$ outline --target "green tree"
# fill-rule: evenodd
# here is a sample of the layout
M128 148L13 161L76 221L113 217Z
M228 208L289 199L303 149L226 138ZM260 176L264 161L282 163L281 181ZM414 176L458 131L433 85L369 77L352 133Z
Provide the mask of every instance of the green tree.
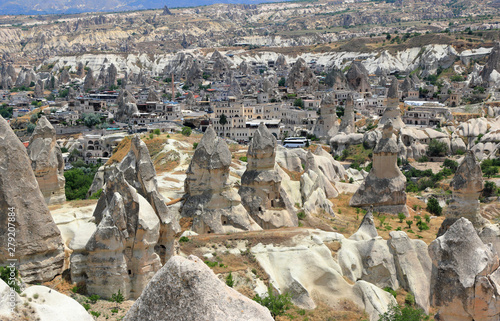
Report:
M398 218L400 223L403 223L403 221L406 217L404 213L398 213Z
M253 300L265 307L268 308L271 314L274 318L277 316L283 315L292 305L291 298L288 293L283 294L279 294L275 296L270 286L268 289L268 295L264 297L257 295L253 298Z
M295 106L302 108L304 107L304 103L302 99L300 98L297 99L296 98L293 104Z
M190 127L184 126L186 127L183 127L181 132L182 134L183 135L189 137L191 135L192 131Z
M232 287L233 287L234 283L233 276L232 278L232 273L230 272L227 276L225 280L227 286Z
M456 171L458 168L458 162L455 161L450 159L446 159L443 164L444 167L447 168L452 169L450 170Z
M26 130L28 134L29 134L33 133L34 129L35 129L36 125L32 123L29 123L27 126Z
M426 315L421 309L412 307L413 306L408 306L402 307L398 305L393 305L388 309L390 310L385 313L379 316L379 321L420 321L429 320L429 316Z
M447 144L436 139L432 139L428 147L428 154L429 156L440 157L445 156L447 151Z
M227 116L223 113L223 115L222 113L219 119L219 122L221 125L223 129L223 135L225 138L225 125L228 124Z
M497 187L495 183L490 181L486 181L484 185L484 188L482 192L483 197L489 197L496 194L497 192Z
M498 167L492 166L488 167L486 167L483 171L486 177L490 178L494 176L498 173Z
M101 123L101 119L99 115L94 113L84 113L82 116L83 121L84 125L90 128L100 123Z
M283 76L278 82L278 86L283 87L284 87L286 83L286 80Z
M439 204L438 200L436 198L430 197L427 203L427 210L432 214L439 216L442 214L442 208Z

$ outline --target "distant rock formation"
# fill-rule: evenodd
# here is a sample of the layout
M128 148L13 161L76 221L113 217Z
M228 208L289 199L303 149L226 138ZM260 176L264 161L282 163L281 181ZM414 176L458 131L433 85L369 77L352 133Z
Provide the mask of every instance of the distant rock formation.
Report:
M308 91L313 91L318 89L319 83L315 75L309 67L303 58L299 58L292 67L286 80L286 86L294 89L297 91L301 89L305 89Z
M439 309L436 319L448 321L462 320L466 321L481 320L498 320L500 316L500 274L498 254L492 251L491 247L483 243L478 236L472 223L463 217L455 221L446 232L431 243L429 247L429 253L432 259L431 298L431 304Z
M326 74L325 79L325 85L329 86L330 87L335 91L344 90L349 90L350 88L349 84L345 76L341 70L336 67L333 67L331 71Z
M365 180L350 200L350 206L361 207L367 209L372 205L376 211L394 214L403 213L408 216L409 214L406 205L406 178L402 173L397 166L397 159L399 148L396 140L393 135L394 129L390 121L383 127L383 135L373 151L373 166Z
M361 62L355 60L351 65L348 71L345 76L347 81L351 88L357 92L362 93L367 93L371 91L371 89L368 78L368 72Z
M35 98L41 98L43 97L44 89L44 85L42 80L38 80L35 85L34 94Z
M167 321L172 320L190 320L194 321L213 320L239 321L243 320L254 321L272 321L273 319L268 309L260 305L224 284L204 262L198 258L192 255L187 258L176 256L171 258L167 263L153 278L143 293L130 309L123 320L127 321L146 320Z
M173 15L172 13L166 5L165 5L163 9L162 15Z
M277 228L285 226L297 226L298 222L292 202L284 198L285 194L281 186L281 178L275 167L276 147L277 146L276 139L262 122L254 133L247 154L247 168L241 178L241 185L239 192L241 199L243 205L253 219L264 229Z
M457 170L450 184L453 195L448 206L444 209L446 218L443 222L437 236L443 235L449 227L461 217L467 218L472 223L476 230L480 230L490 222L481 216L480 209L479 197L484 187L482 175L483 175L480 165L472 151L468 150L465 156Z
M85 67L82 62L79 62L77 66L76 75L78 78L82 78L85 74L85 72L84 67Z
M96 80L94 78L92 69L89 68L85 77L83 87L84 90L90 90L94 88Z
M217 50L215 50L211 56L210 60L213 62L213 75L211 75L217 79L224 79L226 75L228 75L230 70L228 62L226 58Z
M126 90L122 90L119 95L117 99L118 109L115 116L116 120L123 122L127 122L133 115L139 112L137 107L135 98L130 91Z
M67 68L64 68L61 73L60 79L60 84L66 84L70 82L71 80L71 78L69 72Z
M249 215L241 203L241 198L231 187L228 183L229 173L229 167L231 163L231 153L227 145L222 138L219 138L213 128L209 126L199 143L186 173L187 177L185 181L185 199L181 211L181 216L193 218L193 231L200 233L224 233L234 231L260 230L261 229Z
M18 259L18 268L24 282L32 283L49 281L62 272L64 256L63 244L60 232L51 216L32 170L30 160L24 146L5 120L0 115L0 213L0 241L5 245L0 248L0 265L5 266L9 258ZM15 226L15 250L9 252L7 244L12 231L11 226ZM13 216L15 221L9 220Z
M277 70L283 70L288 69L288 64L284 55L282 54L280 54L276 60L275 65L275 66Z
M338 130L338 132L348 134L346 135L352 134L356 132L355 120L354 103L351 95L349 95L346 101L346 103L344 113L341 120L340 126Z
M156 92L154 88L153 87L149 89L148 94L147 101L150 102L156 102L160 101L160 97L159 96Z
M480 73L480 75L482 78L484 87L488 87L493 84L494 85L500 85L500 42L496 42L489 56L486 64Z
M31 137L27 151L31 161L31 165L41 191L45 199L47 205L62 203L66 201L65 191L64 162L61 151L56 141L56 131L44 115L39 120Z
M338 132L339 128L338 118L336 112L336 106L333 95L332 93L327 93L323 99L320 109L321 112L313 128L313 133L317 138L322 139L329 142L331 138L335 136Z
M379 127L383 126L390 121L393 127L398 130L404 127L405 125L401 117L401 111L399 107L399 83L396 77L392 77L392 81L387 94L387 106L379 122Z

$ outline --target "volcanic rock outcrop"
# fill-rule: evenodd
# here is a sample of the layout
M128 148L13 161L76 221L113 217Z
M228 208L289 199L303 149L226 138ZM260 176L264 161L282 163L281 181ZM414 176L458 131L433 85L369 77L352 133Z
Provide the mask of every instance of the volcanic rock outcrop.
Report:
M153 278L144 291L125 316L124 321L149 320L165 321L170 320L191 320L195 321L210 320L216 320L239 321L243 320L254 321L273 321L272 317L267 309L224 284L204 262L195 256L184 257L174 256L167 263Z
M149 154L148 148L137 134L131 139L131 149L127 155L118 166L119 171L123 171L126 181L141 195L150 203L154 210L160 221L160 235L156 247L156 252L160 255L163 265L173 254L174 250L173 245L175 234L181 231L178 223L172 212L169 211L166 205L166 201L162 195L158 192L158 186L155 169Z
M344 114L342 117L339 129L338 130L339 133L344 133L348 135L356 132L355 120L354 103L352 98L353 97L349 95L347 101L346 99L346 104L344 112Z
M64 162L61 151L56 141L56 131L44 115L39 120L31 137L27 150L31 163L32 168L47 205L61 203L66 201L65 191Z
M6 265L9 258L18 259L19 271L25 282L42 282L51 280L62 271L64 256L62 239L60 233L51 216L32 170L30 160L24 146L4 119L0 116L0 213L0 241L5 245L0 248L0 265ZM8 237L15 237L15 249L8 246Z
M176 219L166 206L164 198L158 193L156 175L147 147L137 135L132 138L130 151L118 166L110 169L112 173L108 173L104 188L93 214L98 228L88 241L83 251L74 251L71 259L72 267L72 278L74 282L85 281L88 290L107 298L120 289L125 297L137 298L153 275L172 255L174 251L174 236L180 229Z
M373 217L372 209L370 209L365 216L357 232L348 239L342 242L342 247L338 253L339 263L345 276L352 281L363 280L374 284L381 288L388 287L395 289L401 287L413 294L417 305L425 311L429 309L430 278L431 272L431 260L428 254L427 245L423 241L410 239L406 233L401 231L391 231L389 240L385 240L378 236Z
M200 233L224 233L234 231L257 230L261 229L249 215L241 203L241 198L232 188L228 182L229 174L229 167L231 163L231 153L223 139L218 137L213 128L209 126L199 143L186 173L187 177L185 181L185 201L182 206L181 216L193 218L193 231Z
M316 77L303 58L299 58L295 63L291 69L287 79L286 80L286 86L299 90L306 87L309 91L318 90L319 83Z
M431 243L429 247L429 253L432 259L431 298L431 304L439 308L437 318L444 321L461 320L467 321L480 320L498 320L500 316L500 272L498 255L492 251L491 247L484 244L478 236L472 222L462 217L457 220L446 232Z
M376 211L394 214L403 213L408 216L408 210L406 206L406 178L402 173L397 166L397 159L399 148L396 140L393 135L394 129L390 121L383 127L383 136L373 151L373 166L365 180L350 200L350 206L368 208L372 205Z
M490 223L487 220L480 215L480 204L478 199L484 187L481 168L475 157L474 153L469 150L457 170L450 184L453 195L445 212L446 219L443 222L439 231L438 236L443 235L450 226L462 217L467 218L478 231L486 225Z
M486 64L480 74L482 78L484 86L496 85L500 84L500 44L498 41L493 48L489 56Z
M111 177L101 195L94 214L97 229L89 240L82 254L73 254L72 259L72 278L74 282L85 281L87 290L104 298L111 298L112 294L120 290L125 298L137 298L153 276L161 267L160 257L155 252L155 247L160 235L160 221L153 208L143 196L137 193L136 189L127 182L122 171L117 171L115 175Z
M346 75L347 82L349 83L352 89L360 93L370 92L370 86L368 78L368 72L361 62L355 60L351 65Z
M322 101L321 109L321 113L318 118L314 127L313 128L313 134L318 138L326 140L327 142L339 132L339 127L338 118L336 112L336 105L334 99L333 93L329 93L325 95Z
M260 123L252 138L247 154L247 158L248 162L246 170L241 178L241 186L239 190L241 201L243 205L253 219L264 229L275 228L286 226L297 226L298 222L292 202L286 198L286 195L281 186L281 177L275 167L276 148L277 144L276 140L264 123Z
M119 121L128 122L129 118L135 114L139 112L136 104L136 100L134 96L127 90L123 90L120 94L117 100L118 109L116 115L116 119Z
M379 127L380 127L391 121L393 127L398 130L405 126L404 122L402 121L401 114L399 107L399 83L396 77L392 77L392 81L387 94L387 106L379 122Z

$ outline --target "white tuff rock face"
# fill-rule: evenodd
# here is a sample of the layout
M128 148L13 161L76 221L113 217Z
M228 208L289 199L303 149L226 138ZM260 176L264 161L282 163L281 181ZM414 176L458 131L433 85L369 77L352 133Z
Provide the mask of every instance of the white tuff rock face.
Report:
M231 187L228 182L229 174L229 167L231 163L231 153L223 139L219 138L211 126L206 131L199 143L186 173L187 177L185 181L185 201L181 207L181 216L193 218L193 230L198 233L222 233L246 230L260 230L261 228L250 216L241 203L241 198Z
M465 218L460 218L441 236L432 242L429 247L429 254L432 259L431 304L438 307L439 320L447 321L498 320L500 315L500 278L499 259L497 254L493 252L490 246L484 244L478 236L472 223Z
M102 193L94 213L97 229L87 243L83 253L75 253L72 257L72 263L77 271L81 271L82 275L72 275L72 281L85 280L87 289L91 293L97 294L104 298L109 298L120 289L125 298L137 298L154 274L161 266L160 258L155 252L155 247L160 235L160 221L153 209L146 199L142 196L125 180L123 172L119 171L106 183L106 187Z
M362 280L372 283L382 288L389 286L394 289L401 287L415 295L416 304L426 312L429 308L429 300L431 265L431 260L428 254L427 246L422 240L410 240L405 232L395 231L390 233L391 240L383 240L378 234L374 224L372 212L370 210L365 216L357 232L348 239L342 242L342 246L338 253L338 261L345 276L354 282Z
M267 309L224 284L204 262L195 256L189 256L187 259L179 256L174 256L155 275L139 298L125 316L124 321L151 320L159 321L182 320L202 321L213 320L239 321L243 320L254 321L273 321L272 317Z
M61 151L56 141L56 133L54 128L44 115L39 120L31 137L27 151L30 158L32 168L47 205L62 203L66 201L65 191L64 162Z
M329 247L324 243L333 242L340 242L343 248L347 240L340 234L332 232L311 231L306 235L297 236L293 241L293 245L287 246L276 246L272 244L267 245L259 244L251 248L252 253L269 277L271 286L280 293L289 292L292 296L292 301L301 308L312 309L316 307L316 300L321 300L334 308L342 300L349 300L367 312L373 321L378 320L380 314L385 313L390 305L395 303L394 297L373 284L362 280L356 280L353 286L344 279L350 277L344 273L337 259L333 257Z
M159 254L163 264L174 254L174 238L176 233L180 232L180 227L178 223L178 218L174 216L174 211L170 211L167 207L165 198L158 192L158 184L155 169L149 154L148 148L137 134L131 139L131 149L127 155L118 166L118 170L124 173L125 179L129 184L135 188L137 192L147 200L154 210L160 222L160 235L156 247L156 252Z
M167 207L164 198L159 194L155 170L145 143L137 135L132 138L130 151L120 164L113 168L105 182L105 186L94 212L94 216L97 229L87 243L84 249L75 248L71 260L73 282L85 281L90 293L96 293L108 299L119 288L125 297L137 298L153 275L161 266L161 260L166 261L171 257L174 251L174 238L176 233L180 231L177 219Z
M0 116L0 214L0 241L5 245L0 250L0 265L6 265L6 260L11 257L7 249L8 239L9 217L15 217L15 237L16 241L15 256L19 261L19 271L25 282L42 282L51 280L62 271L64 256L62 239L60 233L51 216L32 170L30 160L24 146L4 119ZM8 215L13 212L13 216Z
M350 200L350 206L367 208L372 205L376 211L394 214L403 213L408 216L408 210L406 206L406 178L402 173L397 166L397 159L399 148L395 138L393 136L394 129L390 121L383 127L383 137L378 143L373 152L373 166L365 180Z
M445 210L445 214L446 218L443 222L439 231L438 236L443 235L449 227L461 217L467 218L474 226L476 230L480 230L485 226L489 224L488 220L482 217L480 213L480 205L478 199L484 187L481 168L479 162L477 161L473 152L469 150L459 166L450 184L453 194L452 198L448 206Z
M95 319L86 311L82 305L73 299L50 288L43 286L31 286L25 289L20 296L16 293L15 295L16 309L13 313L10 310L9 298L10 288L3 280L0 280L0 319L3 321L16 321L26 319L26 315L29 315L29 320L48 321L91 321Z
M271 134L264 123L261 123L254 134L249 148L247 154L247 167L241 178L241 185L239 192L243 205L249 213L252 218L264 229L284 227L297 226L298 222L293 203L281 186L281 177L278 171L275 167L276 147L277 145L275 137Z

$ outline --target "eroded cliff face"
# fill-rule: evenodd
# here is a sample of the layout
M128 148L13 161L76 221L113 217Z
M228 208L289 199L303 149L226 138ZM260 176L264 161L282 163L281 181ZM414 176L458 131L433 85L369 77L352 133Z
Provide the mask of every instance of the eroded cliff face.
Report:
M4 119L0 116L0 210L2 214L0 218L0 238L5 245L0 250L0 265L6 265L9 258L17 259L19 264L19 271L24 281L29 283L49 281L62 272L64 256L63 242L59 230L54 222L48 209L43 196L31 167L31 162L24 146ZM15 238L15 249L8 251L8 236ZM14 230L14 234L8 234Z
M38 121L28 146L27 151L31 161L31 165L36 178L47 205L62 203L66 201L65 191L64 162L61 151L56 141L56 133L54 128L44 115Z
M444 321L459 320L469 321L476 320L497 320L500 314L500 298L499 294L500 275L498 254L494 251L480 239L472 223L465 218L460 218L441 236L432 242L429 247L429 253L432 259L431 296L431 304L437 307L439 319Z
M241 203L241 199L237 192L228 184L229 170L231 163L231 154L226 143L218 137L210 125L199 143L186 173L187 177L184 184L186 196L181 211L181 216L193 218L193 230L198 233L222 233L245 230L261 230L259 226L250 216Z
M247 155L247 167L241 178L241 185L239 192L243 205L253 219L264 229L284 227L297 226L298 222L293 205L288 196L281 186L281 177L276 167L275 156L276 158L276 139L267 128L264 123L260 123L259 127L253 136Z
M373 152L373 166L371 170L363 183L358 189L351 199L349 205L351 206L367 208L372 205L376 211L394 214L404 213L408 216L408 210L406 207L406 178L402 173L397 166L397 159L399 148L395 137L393 136L394 128L390 120L384 125L383 132L383 136L377 144Z

